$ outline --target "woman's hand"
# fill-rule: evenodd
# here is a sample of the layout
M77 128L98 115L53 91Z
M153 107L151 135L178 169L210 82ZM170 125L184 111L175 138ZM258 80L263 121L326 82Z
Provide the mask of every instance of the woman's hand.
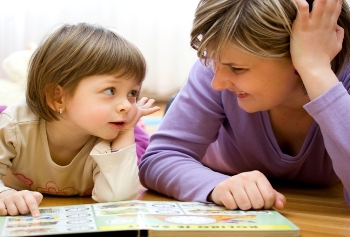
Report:
M342 7L342 0L314 0L311 13L306 0L295 0L299 10L295 20L292 26L292 31L290 45L290 50L293 64L303 81L304 85L311 100L315 99L336 84L338 80L331 68L331 62L342 48L342 44L344 37L344 30L337 23Z
M12 190L6 190L1 193L0 200L0 216L10 215L12 216L22 214L26 214L31 213L34 218L39 217L40 213L38 207L41 202L43 198L42 194L38 192L25 190L20 191Z
M304 0L296 0L299 11L292 27L292 33L290 45L293 64L298 71L307 70L311 68L320 66L329 67L332 60L340 51L342 47L342 43L344 36L344 30L337 23L342 7L342 0L314 0L312 10L310 13L308 3Z
M235 175L217 185L212 192L209 199L219 205L222 205L229 209L239 209L243 210L256 209L271 209L273 206L278 209L283 209L286 202L285 196L273 189L270 183L265 176L261 172L257 171L252 171L250 172L246 172Z

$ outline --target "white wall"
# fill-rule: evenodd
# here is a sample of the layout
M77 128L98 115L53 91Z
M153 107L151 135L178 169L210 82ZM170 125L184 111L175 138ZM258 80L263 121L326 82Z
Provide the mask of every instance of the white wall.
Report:
M44 35L55 26L62 23L75 23L83 21L100 24L109 27L113 27L137 45L144 54L149 66L147 76L143 88L143 94L161 100L166 100L181 87L187 78L188 73L193 63L197 58L196 53L189 45L189 36L194 12L199 0L77 0L62 0L58 1L46 0L0 0L0 63L13 52L26 49L27 45L32 42L39 43ZM4 70L0 65L0 78L6 78Z
M138 46L143 53L148 63L148 73L143 86L143 94L162 100L166 100L181 87L186 79L191 66L197 58L196 53L189 45L191 25L195 9L199 0L179 0L175 1L165 0L62 0L58 1L44 0L0 0L0 64L7 56L16 51L26 49L27 45L32 42L39 43L46 33L61 23L75 23L84 21L114 28L119 32ZM0 78L6 77L4 70L0 65Z

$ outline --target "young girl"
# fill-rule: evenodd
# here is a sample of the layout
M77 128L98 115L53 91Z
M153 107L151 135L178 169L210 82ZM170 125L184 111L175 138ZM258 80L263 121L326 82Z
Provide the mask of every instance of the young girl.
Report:
M26 100L9 107L0 115L0 173L3 182L0 183L0 215L32 214L35 218L39 216L38 206L43 198L42 193L65 196L90 196L98 202L125 200L136 198L139 190L137 162L134 133L134 127L142 116L148 115L158 110L158 107L152 107L154 100L145 97L136 102L146 71L146 63L141 53L135 46L113 31L98 26L82 23L75 25L64 25L58 29L39 46L32 58L28 76Z
M270 179L289 180L318 185L329 185L341 181L344 186L345 199L350 206L350 64L350 12L346 1L336 0L317 0L313 1L297 0L201 0L197 8L191 35L191 45L196 49L201 60L194 65L185 84L168 110L158 130L152 137L140 165L140 180L144 186L181 200L207 202L211 201L231 209L283 208L286 200L283 194L274 189L270 183Z

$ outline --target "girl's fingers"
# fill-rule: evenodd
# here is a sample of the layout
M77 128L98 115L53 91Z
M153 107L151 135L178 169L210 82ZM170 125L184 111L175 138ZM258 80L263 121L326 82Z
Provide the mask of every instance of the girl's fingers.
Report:
M15 206L16 204L17 209L20 214L28 214L30 211L29 207L27 205L26 201L23 199L16 201Z
M144 97L140 99L137 103L138 106L144 108L149 108L154 104L155 100L153 99L149 99L146 97Z
M39 192L33 191L32 193L34 198L35 198L36 201L38 205L40 204L43 198L43 194Z
M4 203L2 202L0 202L0 216L4 216L8 214L7 211L7 209Z
M12 202L7 202L6 205L8 215L15 216L13 215L18 215L19 213L18 209L17 208L17 207L14 202L10 201Z
M144 106L150 107L154 104L155 100L153 99L149 99L145 105Z
M22 214L26 214L30 212L31 213L33 217L39 217L40 215L40 213L38 209L38 203L36 199L33 195L25 195L24 198L26 206L26 208L19 209ZM24 213L21 212L23 211Z
M143 97L140 99L139 100L137 103L144 104L148 101L148 98L147 97Z
M158 106L146 109L143 109L142 112L142 116L146 116L151 114L155 112L160 110L160 107L156 107Z
M28 191L29 190L22 190L24 191L19 191L2 199L0 203L0 215L12 215L10 216L21 214L26 214L31 213L33 217L39 217L40 213L38 209L38 205L39 205L41 201L43 196L41 193Z

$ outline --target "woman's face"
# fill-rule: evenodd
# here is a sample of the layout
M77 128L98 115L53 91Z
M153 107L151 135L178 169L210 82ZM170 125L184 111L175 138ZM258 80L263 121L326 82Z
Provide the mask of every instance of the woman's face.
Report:
M248 53L244 51L236 45L232 43L224 47L218 59L213 60L213 69L215 74L212 83L212 88L219 91L226 89L236 94L239 107L250 113L260 111L269 110L279 106L285 106L295 108L301 107L309 100L307 95L304 92L304 88L300 77L295 72L291 59L286 58L272 59L259 57Z

